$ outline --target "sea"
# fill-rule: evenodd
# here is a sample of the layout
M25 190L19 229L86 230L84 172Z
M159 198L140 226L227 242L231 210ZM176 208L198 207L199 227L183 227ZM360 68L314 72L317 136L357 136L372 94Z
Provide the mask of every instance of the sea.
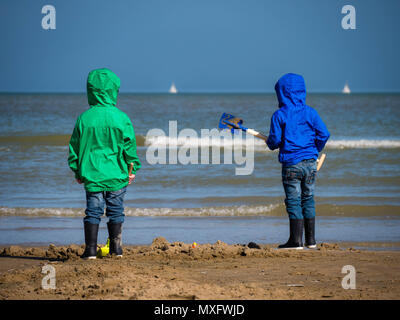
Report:
M205 243L220 240L229 243L245 243L251 241L263 243L276 243L288 240L288 218L285 209L280 165L277 151L269 151L263 139L251 139L237 132L232 135L232 139L204 139L203 131L218 128L219 119L224 112L243 119L243 125L268 135L271 116L277 108L276 94L120 94L117 106L129 116L134 126L137 143L137 152L142 164L134 183L128 187L125 202L124 242L128 244L149 244L155 236L164 236L167 240ZM308 94L306 103L316 109L332 134L325 148L326 160L317 175L315 196L317 213L317 241L400 242L400 94L353 94ZM0 99L0 244L33 244L37 245L83 243L83 221L86 200L83 186L76 183L67 163L69 140L77 117L88 108L86 94L25 94L1 93ZM237 174L237 169L245 166L236 159L235 152L253 163L248 174ZM103 217L100 229L100 239L105 242L107 217ZM150 133L162 133L165 137L155 139ZM208 150L208 158L202 161L202 150ZM192 137L181 139L188 131ZM174 162L174 153L180 155Z

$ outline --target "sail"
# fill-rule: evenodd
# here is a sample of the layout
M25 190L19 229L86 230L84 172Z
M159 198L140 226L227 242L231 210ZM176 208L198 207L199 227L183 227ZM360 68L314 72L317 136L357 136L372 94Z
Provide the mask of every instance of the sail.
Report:
M174 83L173 82L169 90L169 93L173 93L176 94L178 92Z
M350 89L347 83L346 83L342 91L342 93L348 94L351 93Z

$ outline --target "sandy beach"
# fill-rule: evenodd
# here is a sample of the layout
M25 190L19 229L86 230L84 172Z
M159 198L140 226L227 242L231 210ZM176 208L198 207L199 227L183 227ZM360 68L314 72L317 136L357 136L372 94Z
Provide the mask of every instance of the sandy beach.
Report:
M109 257L88 261L78 258L83 251L83 245L36 247L26 247L14 246L0 248L0 299L159 299L163 300L180 299L237 299L242 300L263 299L400 299L400 252L389 249L400 244L386 243L375 244L374 250L361 250L356 248L370 245L366 243L325 243L319 244L317 250L290 251L277 251L273 245L260 245L260 248L250 248L245 244L229 245L220 241L213 244L200 244L193 248L191 244L180 242L170 243L160 236L150 246L124 246L124 258ZM341 272L344 265L353 265L356 271L356 288L344 290L342 286L342 279L347 275ZM55 289L42 289L42 267L48 264L55 268Z

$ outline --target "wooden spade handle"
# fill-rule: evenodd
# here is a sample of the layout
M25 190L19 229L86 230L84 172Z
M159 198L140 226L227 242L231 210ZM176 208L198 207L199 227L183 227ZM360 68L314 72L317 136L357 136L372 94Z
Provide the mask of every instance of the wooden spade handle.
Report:
M326 156L326 155L324 152L318 160L317 158L317 171L319 171L323 164L325 160Z
M249 128L245 131L252 135L256 137L264 140L267 141L268 137L259 132Z

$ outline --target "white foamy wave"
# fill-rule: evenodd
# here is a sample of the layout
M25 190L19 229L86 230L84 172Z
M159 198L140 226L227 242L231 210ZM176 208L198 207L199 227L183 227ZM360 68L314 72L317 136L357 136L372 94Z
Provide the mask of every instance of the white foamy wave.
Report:
M277 209L281 205L277 204L272 204L264 206L247 206L215 207L189 208L125 208L125 215L130 216L200 216L252 216L269 215Z
M268 151L266 143L262 140L255 138L254 139L238 138L226 139L222 137L215 137L211 138L207 137L190 137L192 138L180 137L174 138L167 136L159 136L157 137L154 136L150 137L146 137L145 142L145 146L149 146L161 148L174 148L178 147L195 148L209 147L226 148L237 149L235 148L249 149L253 149L259 151Z
M210 147L229 148L236 149L234 148L252 149L259 152L266 151L264 152L270 151L263 140L256 138L248 141L245 137L234 139L225 139L220 137L214 138L198 138L194 137L190 138L173 138L166 136L161 136L159 137L149 137L145 139L145 146L149 146L161 148L173 148L180 147L193 148ZM396 140L384 139L380 140L368 139L343 139L339 140L329 140L326 145L326 149L353 149L396 148L400 148L400 140Z
M343 139L345 140L336 140L328 141L325 148L336 149L342 149L349 148L353 149L384 148L400 148L400 140L373 140L367 139L353 140L349 140Z
M84 209L78 208L34 208L12 207L0 207L0 216L79 216L84 215Z
M251 216L274 215L276 210L282 205L276 204L271 204L263 206L247 206L215 207L191 208L135 208L125 207L124 212L126 216L140 217L141 216L192 216L196 217L207 216ZM0 216L22 216L41 217L39 216L55 217L59 216L74 217L84 216L84 208L18 208L0 207Z

